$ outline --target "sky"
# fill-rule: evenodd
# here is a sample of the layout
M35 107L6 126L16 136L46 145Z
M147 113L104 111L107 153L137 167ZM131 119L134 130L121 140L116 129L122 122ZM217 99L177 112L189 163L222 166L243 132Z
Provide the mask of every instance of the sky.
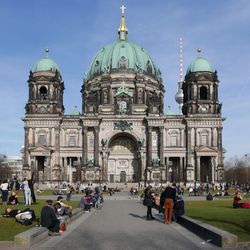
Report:
M120 7L123 3L126 7L125 15L126 23L129 30L128 39L143 47L150 55L157 67L161 70L165 88L165 112L169 107L178 114L178 105L174 100L177 89L177 83L179 79L179 38L183 37L183 64L184 72L197 55L197 49L202 48L202 54L213 66L217 71L220 82L219 87L219 98L222 103L222 114L225 118L223 132L223 146L226 150L225 159L250 153L250 98L250 0L202 0L198 1L180 0L129 0L125 1L113 0L62 0L24 1L12 0L6 1L0 0L0 118L0 153L10 155L20 155L20 150L24 142L24 124L22 120L25 114L24 108L28 98L28 77L36 62L45 57L44 48L50 48L49 57L55 61L58 65L65 84L64 100L65 114L70 114L76 104L80 111L81 103L81 88L84 74L97 53L101 48L117 39L117 32L120 22Z

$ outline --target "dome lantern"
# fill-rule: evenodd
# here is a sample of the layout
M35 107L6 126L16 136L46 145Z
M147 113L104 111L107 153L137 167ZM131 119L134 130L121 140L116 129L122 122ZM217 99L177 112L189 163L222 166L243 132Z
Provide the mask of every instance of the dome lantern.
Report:
M125 16L124 16L126 8L123 4L120 8L121 10L121 23L118 30L119 38L121 40L126 40L128 32L128 30L126 26L125 20Z

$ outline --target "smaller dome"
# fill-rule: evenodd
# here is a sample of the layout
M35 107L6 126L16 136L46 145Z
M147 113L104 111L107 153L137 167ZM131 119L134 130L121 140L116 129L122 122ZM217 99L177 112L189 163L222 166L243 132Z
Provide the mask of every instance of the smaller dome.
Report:
M55 72L56 70L59 71L59 69L57 65L54 61L49 58L45 58L41 59L39 62L38 61L34 67L33 72L48 71L50 71Z
M212 72L213 74L214 70L213 67L205 58L201 57L197 57L188 67L186 73L186 74L194 72Z
M76 105L72 111L71 111L70 115L80 115L80 113Z
M171 108L171 106L168 106L168 110L166 111L165 115L171 115L169 116L173 115L177 115L176 114Z
M59 71L59 67L58 66L53 60L48 57L49 51L49 50L47 47L45 50L46 55L45 53L45 58L42 59L36 63L34 67L33 72L49 71L56 72L54 71Z

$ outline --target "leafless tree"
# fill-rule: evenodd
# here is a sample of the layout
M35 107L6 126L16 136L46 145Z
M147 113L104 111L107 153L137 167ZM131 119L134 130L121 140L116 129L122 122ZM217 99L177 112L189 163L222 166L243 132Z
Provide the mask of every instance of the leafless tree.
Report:
M243 184L250 183L250 175L249 168L250 168L249 164L250 162L248 157L250 156L250 155L247 154L247 155L240 157L233 157L226 161L225 164L225 178L226 182L234 184Z

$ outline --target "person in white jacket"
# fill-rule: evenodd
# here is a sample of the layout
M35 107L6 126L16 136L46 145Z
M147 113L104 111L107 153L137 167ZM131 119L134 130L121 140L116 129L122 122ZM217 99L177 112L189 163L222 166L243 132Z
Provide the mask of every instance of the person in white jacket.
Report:
M31 205L31 191L29 187L28 182L26 178L24 178L22 185L25 197L25 205Z

